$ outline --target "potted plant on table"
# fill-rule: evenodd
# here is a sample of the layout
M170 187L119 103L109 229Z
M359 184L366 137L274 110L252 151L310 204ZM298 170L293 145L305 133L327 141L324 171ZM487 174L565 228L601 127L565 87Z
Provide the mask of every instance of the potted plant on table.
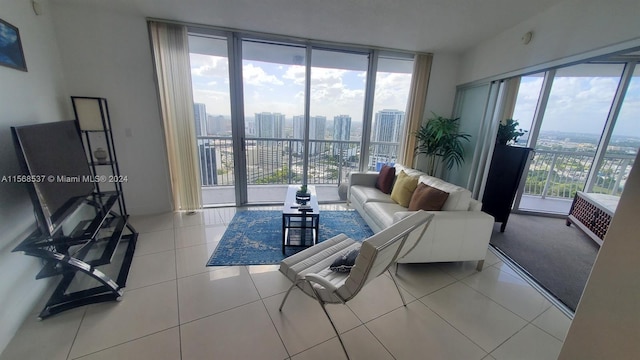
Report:
M463 141L469 141L470 135L458 132L459 128L459 118L446 118L433 113L434 117L427 120L415 134L417 142L416 151L416 155L421 154L425 154L427 161L427 169L424 171L431 176L437 176L440 170L441 164L445 164L447 169L451 169L455 166L460 166L464 160L464 154Z
M296 192L296 201L300 204L306 204L306 202L310 201L311 196L309 192L308 191L307 185L305 184L300 187Z

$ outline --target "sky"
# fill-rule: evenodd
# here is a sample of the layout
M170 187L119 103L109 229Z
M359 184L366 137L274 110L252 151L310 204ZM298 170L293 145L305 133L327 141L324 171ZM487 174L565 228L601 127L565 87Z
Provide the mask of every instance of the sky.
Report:
M620 77L609 76L601 77L573 77L557 75L552 86L541 130L546 131L576 132L594 134L601 134L613 100ZM622 106L613 134L640 137L640 69L636 68ZM541 76L522 77L513 118L519 121L520 125L523 129L529 129L535 110L543 80Z
M284 113L289 120L294 116L304 114L304 99L305 67L301 65L287 65L256 61L243 60L243 67L245 117L253 117L255 113L266 112ZM319 67L312 67L311 80L311 95L310 116L326 116L329 120L338 115L349 114L354 122L362 121L365 91L366 71L361 71ZM194 98L195 103L204 103L210 115L230 115L228 68L227 58L192 53L190 58ZM410 85L411 75L404 73L385 73L379 72L377 78L374 105L374 112L384 109L405 110Z

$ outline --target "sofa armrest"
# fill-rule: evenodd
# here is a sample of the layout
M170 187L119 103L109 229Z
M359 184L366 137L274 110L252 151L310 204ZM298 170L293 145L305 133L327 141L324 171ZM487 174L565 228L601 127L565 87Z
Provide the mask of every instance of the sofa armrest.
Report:
M352 172L350 175L349 185L351 186L356 185L360 185L372 187L376 187L375 186L379 173L377 172Z
M493 228L494 221L493 217L481 211L427 211L434 215L424 234L414 247L404 249L398 261L402 263L449 261L483 260L487 249ZM397 221L411 212L405 211L394 214L394 221Z

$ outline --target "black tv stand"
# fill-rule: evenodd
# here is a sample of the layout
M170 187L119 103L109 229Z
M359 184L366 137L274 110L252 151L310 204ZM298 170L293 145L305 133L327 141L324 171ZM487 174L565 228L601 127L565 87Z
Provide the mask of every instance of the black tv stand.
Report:
M76 307L98 302L120 300L122 296L135 248L138 234L128 221L128 215L122 215L112 209L121 195L117 192L94 193L87 196L52 235L44 234L38 229L19 244L13 251L44 259L44 265L41 271L37 274L36 279L61 276L61 280L43 309L39 315L39 320Z

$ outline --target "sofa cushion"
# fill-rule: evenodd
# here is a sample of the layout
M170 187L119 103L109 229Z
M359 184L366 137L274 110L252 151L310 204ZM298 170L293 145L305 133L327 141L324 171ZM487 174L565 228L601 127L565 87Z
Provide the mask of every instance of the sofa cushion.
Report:
M382 191L382 192L386 194L390 194L392 190L395 177L395 168L384 164L379 173L376 183L375 187Z
M392 190L391 195L391 199L400 205L404 207L408 207L413 193L417 186L418 181L418 177L412 177L408 175L402 170L398 176Z
M362 185L355 185L350 187L350 191L351 201L356 202L362 204L369 202L380 202L393 203L389 195L383 193L379 190L373 187L366 186Z
M439 211L441 210L449 195L448 193L439 189L430 186L423 183L419 183L411 198L408 208L411 211L423 210L428 211Z
M419 182L449 193L449 195L441 210L446 211L468 211L471 198L471 192L465 188L452 184L431 176L426 175L422 175L419 180Z
M364 205L364 210L370 218L375 220L377 226L382 229L386 228L390 226L394 223L394 214L398 212L406 212L407 209L398 204L394 203L373 202L369 202Z

